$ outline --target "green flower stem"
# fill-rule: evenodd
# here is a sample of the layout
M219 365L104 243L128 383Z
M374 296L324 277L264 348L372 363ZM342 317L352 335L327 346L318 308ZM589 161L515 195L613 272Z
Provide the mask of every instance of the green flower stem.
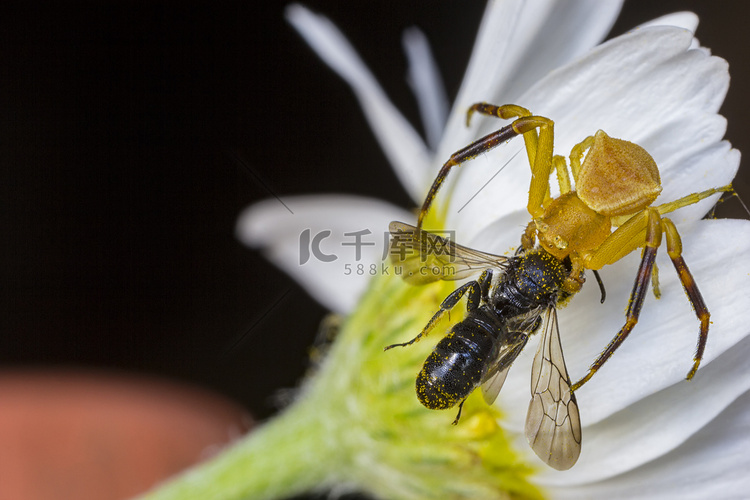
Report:
M345 457L337 448L337 443L324 432L326 416L310 406L309 402L300 402L258 429L214 459L191 470L174 480L147 494L142 498L155 500L180 499L218 499L228 500L284 498L308 491L322 489L331 483L332 473L338 469Z
M531 471L513 452L501 428L497 424L498 412L481 401L481 396L468 398L459 425L451 426L456 411L433 411L420 406L415 393L415 376L435 342L427 340L405 348L383 352L384 346L412 338L419 332L453 285L444 283L413 287L392 276L377 276L355 312L345 322L312 375L305 379L294 403L279 415L215 458L187 472L142 497L150 500L187 499L238 500L283 498L304 492L334 489L340 491L365 491L377 498L389 499L481 498L486 499L539 498L539 492L525 480ZM452 321L460 318L460 311L455 311Z

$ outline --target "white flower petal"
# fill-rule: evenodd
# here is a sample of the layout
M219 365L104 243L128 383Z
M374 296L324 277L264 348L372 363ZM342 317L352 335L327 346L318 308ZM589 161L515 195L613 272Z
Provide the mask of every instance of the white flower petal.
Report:
M699 22L698 16L692 12L684 11L669 14L659 17L639 25L637 29L655 26L670 26L679 27L690 31L694 34L696 32Z
M555 71L528 92L523 102L536 112L556 120L556 150L563 154L582 139L582 135L601 128L614 137L625 138L649 148L646 138L667 123L674 123L680 129L676 120L698 122L707 115L716 113L725 97L729 82L727 62L717 57L708 57L703 51L689 50L692 34L688 31L671 27L652 27L635 31L601 45L580 61ZM681 144L673 147L672 151L679 152ZM655 157L659 165L666 159ZM716 130L711 130L708 137L712 137Z
M611 135L639 143L652 153L666 179L670 180L681 175L677 172L687 164L695 163L695 175L701 177L684 184L666 187L664 201L701 189L723 185L735 174L738 163L736 153L727 153L728 144L716 149L716 143L724 133L725 121L716 114L728 87L728 74L725 61L688 48L692 37L689 32L677 28L659 27L639 30L606 43L579 61L554 71L527 92L521 102L534 112L555 119L555 152L566 155L574 145L601 128ZM448 213L448 227L462 227L471 238L490 221L526 205L530 172L523 141L519 138L456 169ZM689 210L694 220L709 208L707 203ZM495 179L491 177L507 163L507 167ZM505 123L494 120L496 128ZM685 186L685 191L674 192Z
M532 2L521 0L490 1L480 27L468 67L449 120L441 147L438 151L438 158L445 158L477 137L473 131L467 130L464 124L466 111L471 104L479 101L504 103L517 101L522 93L551 70L569 62L584 53L604 38L618 15L622 1L583 0L562 2L551 0L539 0Z
M667 168L662 178L664 189L656 204L673 200L692 192L699 192L714 187L720 187L731 183L739 167L741 154L738 150L732 149L727 141L714 144L697 154L690 155L685 158L676 158L675 164L680 168ZM704 216L717 201L720 195L715 195L696 204L684 207L667 216L677 224L698 220Z
M698 16L692 12L683 11L665 15L642 24L635 29L637 29L655 26L670 26L679 27L691 31L692 33L696 33L699 22ZM690 48L704 51L706 55L710 55L710 50L703 48L701 48L698 40L694 38L691 43Z
M260 202L246 209L239 217L236 230L239 239L249 246L261 249L266 257L300 283L314 298L333 311L343 313L353 309L372 275L379 272L388 236L388 223L393 220L404 220L411 216L408 212L382 201L362 197L338 195L285 197L282 202L270 199ZM346 234L365 230L370 231L361 236L361 257L356 259L356 236ZM313 240L317 235L321 239L317 244ZM324 262L332 257L336 260Z
M408 76L408 81L417 100L428 144L431 149L436 149L440 141L447 117L449 104L443 82L426 37L418 28L413 27L405 31L403 38L403 45L409 63Z
M392 104L356 52L339 30L325 17L313 13L300 5L294 4L286 8L287 19L296 28L318 55L352 87L379 142L401 182L415 200L424 196L427 173L432 158L419 135Z
M685 443L668 454L635 470L600 482L570 487L555 487L553 497L558 500L588 498L663 500L678 498L682 500L702 500L709 498L728 500L746 499L750 490L750 452L750 393L745 393L712 422ZM645 447L649 442L642 442Z
M445 186L437 196L435 204L447 203L446 227L462 231L466 242L475 239L489 224L507 215L527 206L531 173L523 141L519 138L486 154L481 155L458 167L454 167L445 183ZM516 244L520 239L520 233L510 236L509 242ZM527 222L531 219L527 212L526 218Z
M582 423L586 427L597 423L645 397L682 381L691 367L699 329L697 321L663 247L658 258L662 296L657 302L651 293L647 296L639 320L629 337L612 357L587 384L577 391ZM750 222L736 220L705 220L679 227L683 242L684 257L712 315L707 346L702 366L706 367L712 360L736 344L750 333L750 296L742 293L727 293L727 290L744 290L750 275ZM594 360L625 323L624 312L636 273L640 255L634 252L616 264L604 268L601 273L607 292L605 304L599 304L599 291L591 278L567 308L559 310L560 331L568 370L573 381L580 379ZM502 408L523 409L507 413L507 428L517 431L522 430L528 398L530 364L536 348L534 340L519 356L509 374L498 402ZM701 377L701 369L694 377Z
M633 404L599 423L585 427L582 453L576 466L564 475L545 467L534 480L543 485L567 485L587 483L604 479L636 468L675 449L715 418L739 397L750 389L750 377L746 377L750 355L750 338L746 337L734 347L703 368L694 381L683 381L656 393ZM581 412L586 412L586 406L581 406Z
M462 239L463 232L460 227L456 229L456 241L465 244L471 248L479 249L482 251L499 255L512 255L519 246L521 242L521 237L529 222L529 213L524 209L512 212L494 221L472 239Z

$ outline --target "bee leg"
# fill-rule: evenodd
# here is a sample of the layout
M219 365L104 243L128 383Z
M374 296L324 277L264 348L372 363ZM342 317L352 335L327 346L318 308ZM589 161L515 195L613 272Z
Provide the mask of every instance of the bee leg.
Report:
M481 275L479 280L466 283L447 296L441 304L440 308L433 316L421 332L414 338L408 342L389 345L383 349L388 350L394 347L404 347L412 344L428 334L445 314L449 312L460 300L464 295L468 293L467 304L467 311L472 311L478 308L483 298L488 297L489 290L492 278L492 269L486 269Z
M647 218L646 241L642 254L642 258L631 294L627 311L625 324L591 366L587 374L572 386L571 391L575 391L585 384L611 356L627 337L637 323L639 316L648 288L651 279L653 266L658 248L661 242L662 232L661 218L655 209L646 209Z
M491 285L493 277L493 270L488 268L481 274L479 279L477 280L481 291L481 300L484 302L489 302L489 294L491 289ZM468 304L467 306L467 310L471 310ZM478 303L474 308L478 307Z
M463 399L459 404L458 412L457 415L452 423L452 425L457 425L460 419L462 408L466 400L467 399Z
M705 304L697 285L682 256L682 248L681 239L676 228L670 219L664 218L662 224L665 234L668 253L690 302L700 323L700 331L693 366L685 378L690 380L696 372L701 362L707 341L708 332L710 320L710 314Z

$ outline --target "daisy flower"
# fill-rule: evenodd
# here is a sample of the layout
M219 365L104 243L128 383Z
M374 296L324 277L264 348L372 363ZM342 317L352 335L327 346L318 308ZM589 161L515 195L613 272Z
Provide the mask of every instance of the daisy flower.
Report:
M567 472L552 471L533 454L523 436L533 345L518 357L493 408L470 396L458 426L449 425L456 413L421 408L414 393L414 378L434 342L427 341L383 354L383 346L408 340L418 333L455 284L444 282L418 287L408 286L382 262L389 220L415 221L414 213L378 200L340 195L284 198L285 208L274 199L250 207L238 220L238 237L265 253L333 311L347 315L331 328L334 339L288 409L218 457L152 492L145 498L281 498L308 491L362 491L383 499L460 498L743 498L750 487L750 398L747 360L750 356L750 299L742 291L750 274L750 227L745 220L700 220L717 200L713 197L670 214L681 232L686 260L711 312L712 324L703 363L692 382L683 380L691 364L699 325L664 250L658 256L662 298L648 297L635 330L615 355L577 394L583 431L583 447L578 463ZM287 8L288 19L320 56L351 85L396 173L416 205L420 205L439 167L453 152L504 123L477 117L468 129L464 124L466 109L475 102L516 103L555 121L555 152L561 155L597 129L642 145L658 163L664 188L656 204L732 182L741 156L723 138L727 122L717 113L729 85L728 64L699 45L693 35L698 23L694 14L680 13L660 18L600 45L619 11L620 3L580 1L534 3L510 0L489 2L461 89L449 115L424 36L413 30L404 38L411 67L410 77L426 121L427 145L393 106L344 36L325 18L297 5ZM491 253L508 253L517 245L529 217L526 207L530 174L522 139L516 139L452 171L432 208L459 243ZM558 315L570 378L577 380L621 326L640 255L635 252L601 271L607 290L607 302L599 304L598 288L588 284Z

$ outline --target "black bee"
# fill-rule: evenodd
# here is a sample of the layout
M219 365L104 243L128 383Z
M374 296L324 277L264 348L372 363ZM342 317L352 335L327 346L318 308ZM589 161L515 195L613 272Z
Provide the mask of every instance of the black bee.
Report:
M543 335L532 366L531 399L526 419L525 432L531 447L540 458L555 469L566 470L575 464L580 453L581 441L580 421L577 403L565 365L559 335L556 306L567 297L560 289L571 271L570 265L554 257L542 249L523 251L512 257L494 255L471 249L401 222L392 222L389 229L392 237L390 252L392 263L408 283L421 284L439 280L458 280L481 272L478 279L462 285L447 297L420 334L409 342L391 345L385 348L410 345L429 333L442 317L467 295L467 316L453 327L429 355L417 377L416 388L418 400L429 409L445 409L460 405L454 424L458 422L464 401L473 390L481 386L485 400L490 404L495 400L513 362L525 346L529 337L541 327Z

